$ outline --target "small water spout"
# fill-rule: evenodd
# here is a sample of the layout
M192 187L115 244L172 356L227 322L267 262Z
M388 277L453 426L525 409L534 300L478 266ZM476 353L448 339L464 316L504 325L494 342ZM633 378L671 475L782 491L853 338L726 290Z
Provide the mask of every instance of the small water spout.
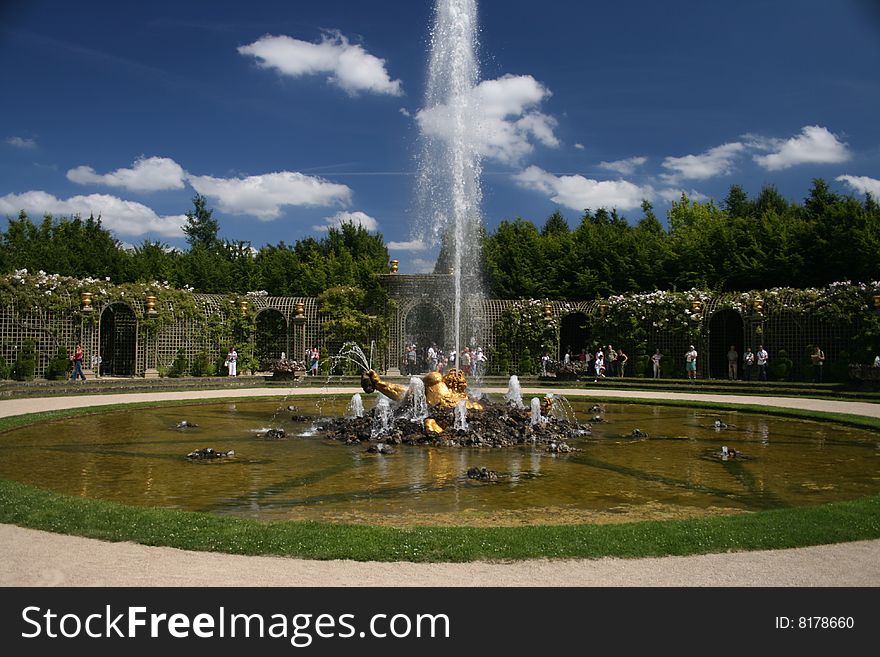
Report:
M454 429L461 431L468 431L468 425L466 417L467 413L466 404L465 400L460 400L456 405L454 412L455 416Z
M409 388L407 393L408 403L408 414L410 419L415 422L420 422L428 417L428 405L426 397L424 383L421 378L415 376L411 378Z
M521 386L516 375L512 375L509 380L508 389L504 396L504 398L508 403L513 405L517 408L521 409L525 408L522 398L522 393Z
M541 415L541 404L539 399L535 397L531 399L530 405L531 413L531 421L530 419L531 426L535 426L543 423L547 421L547 419Z
M387 434L390 428L393 416L390 400L385 397L380 397L375 408L375 415L371 430L371 437L375 439L376 437Z
M364 405L360 394L356 392L352 397L346 409L346 417L353 418L362 418L364 413Z

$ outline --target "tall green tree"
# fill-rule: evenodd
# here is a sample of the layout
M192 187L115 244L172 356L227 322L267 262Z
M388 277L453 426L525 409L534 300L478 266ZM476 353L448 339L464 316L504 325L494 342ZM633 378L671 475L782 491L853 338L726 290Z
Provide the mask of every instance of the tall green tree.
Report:
M187 242L191 249L202 247L210 251L215 249L220 245L219 234L219 222L213 218L213 211L207 207L207 199L199 193L192 198L193 209L186 212L186 221L182 229L186 236Z

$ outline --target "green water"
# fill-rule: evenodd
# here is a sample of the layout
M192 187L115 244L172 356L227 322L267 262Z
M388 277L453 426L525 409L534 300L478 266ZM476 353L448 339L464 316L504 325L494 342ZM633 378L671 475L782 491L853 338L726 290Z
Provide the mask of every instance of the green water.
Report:
M405 525L432 524L506 525L581 522L615 522L735 513L852 499L880 492L880 434L831 424L734 412L717 413L662 406L605 404L604 423L593 425L593 436L570 441L579 451L559 456L532 447L502 449L399 447L393 455L367 454L364 446L347 446L315 434L311 422L293 422L284 402L237 402L198 406L115 412L45 423L3 433L0 476L69 494L105 499L135 505L156 506L266 519L308 519ZM299 414L313 416L342 414L348 399L336 399L317 407L314 401L295 400ZM194 462L184 458L189 451L205 447L236 451L234 458ZM499 472L500 480L491 484L467 479L467 469L481 465ZM264 440L259 429L282 426L293 438L278 441ZM580 421L589 420L588 404L572 403ZM721 445L736 449L742 458L720 459ZM200 425L185 431L173 428L182 419ZM627 437L635 427L648 433L647 440ZM720 431L712 427L716 418L731 426Z

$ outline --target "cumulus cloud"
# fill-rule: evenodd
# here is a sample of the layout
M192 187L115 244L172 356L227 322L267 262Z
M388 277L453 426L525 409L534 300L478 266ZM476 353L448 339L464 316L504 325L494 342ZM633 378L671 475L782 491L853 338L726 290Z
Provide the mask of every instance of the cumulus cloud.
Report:
M377 220L363 212L359 211L351 212L345 211L341 211L330 217L324 218L325 224L312 226L313 230L320 231L325 231L331 228L339 228L346 223L357 227L362 227L369 231L374 231L378 230L379 224Z
M103 226L118 235L139 236L148 233L156 233L170 237L181 237L186 215L159 216L150 208L140 203L124 200L114 196L99 194L73 196L67 199L60 199L44 191L29 191L22 194L8 194L0 198L0 213L8 215L17 215L22 209L33 217L48 214L56 216L100 216Z
M851 188L859 193L866 194L870 193L875 199L880 199L880 180L875 179L865 176L840 175L836 179L836 181L845 183Z
M751 135L753 147L762 150L772 150L766 155L757 155L752 158L763 168L771 171L786 169L796 165L809 163L817 164L846 162L851 156L846 143L842 142L824 126L803 126L800 134L787 140L777 140L762 138Z
M184 182L186 174L181 166L172 159L163 157L139 157L130 168L121 168L106 174L98 174L92 167L83 165L70 169L67 173L67 178L71 181L81 185L92 184L119 187L138 192L149 192L184 188Z
M267 35L248 45L239 47L238 52L243 55L255 57L260 67L278 70L281 74L294 77L329 73L328 82L339 87L351 95L366 92L396 96L402 95L401 80L391 80L385 66L386 61L368 53L361 45L352 45L347 38L337 31L327 31L319 43L313 43L286 36L275 36Z
M585 146L583 144L579 143L575 143L574 146L574 148L580 150L584 150L585 148Z
M389 250L409 251L423 251L428 249L428 245L424 241L419 239L420 240L402 241L391 241L386 244Z
M469 110L465 118L467 128L465 138L474 145L480 155L509 164L516 164L534 150L533 140L552 148L559 147L559 141L553 132L557 124L556 119L539 111L537 107L551 95L550 91L529 75L515 76L507 75L499 79L483 81L472 90L468 105ZM421 132L430 137L441 139L452 139L458 129L456 125L454 112L448 106L440 105L420 110L416 116Z
M685 194L689 200L703 203L709 201L709 197L694 189L686 190L679 188L664 188L657 191L657 196L662 199L668 202L679 202L683 194Z
M569 208L581 211L587 208L595 209L602 208L626 210L639 207L643 199L654 197L654 191L650 186L642 187L626 181L597 181L578 175L557 176L547 172L536 166L531 166L514 176L514 180L523 188L535 190L544 193L553 201Z
M667 180L690 179L705 179L728 174L732 171L736 157L746 149L745 143L737 142L731 142L710 149L701 154L695 155L688 155L681 157L666 157L661 165L673 173L665 176Z
M399 112L404 116L408 118L411 118L411 114L407 108L403 107L399 107Z
M32 139L15 136L10 136L5 141L7 144L16 148L25 149L35 149L37 145L36 141Z
M435 266L435 262L425 259L417 258L412 260L413 273L422 274L426 274L433 273Z
M352 191L347 185L334 183L321 178L308 176L298 172L283 171L243 178L219 178L208 176L189 176L188 181L197 192L216 201L221 211L241 215L249 215L265 221L279 218L282 206L316 206L347 205L351 199Z
M624 159L613 161L604 161L600 162L599 167L608 170L614 171L624 175L630 175L634 173L636 169L647 163L647 157L640 156Z

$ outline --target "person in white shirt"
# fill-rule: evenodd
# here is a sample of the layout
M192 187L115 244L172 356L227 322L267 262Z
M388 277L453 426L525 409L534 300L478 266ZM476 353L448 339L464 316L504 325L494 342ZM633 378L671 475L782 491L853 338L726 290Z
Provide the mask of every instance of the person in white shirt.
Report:
M767 365L769 358L769 354L763 347L763 345L759 345L757 354L755 355L759 373L759 380L767 381Z
M689 379L696 380L697 370L697 363L698 353L693 344L691 345L689 351L685 353L687 375Z
M227 355L226 361L228 369L228 376L237 376L237 353L234 346L230 348L230 349Z
M754 363L755 361L755 355L752 351L751 347L746 347L746 351L743 357L744 369L744 380L748 381L752 381Z
M658 348L652 356L651 359L653 367L653 374L655 379L660 378L661 374L661 367L660 363L663 356L659 348Z

